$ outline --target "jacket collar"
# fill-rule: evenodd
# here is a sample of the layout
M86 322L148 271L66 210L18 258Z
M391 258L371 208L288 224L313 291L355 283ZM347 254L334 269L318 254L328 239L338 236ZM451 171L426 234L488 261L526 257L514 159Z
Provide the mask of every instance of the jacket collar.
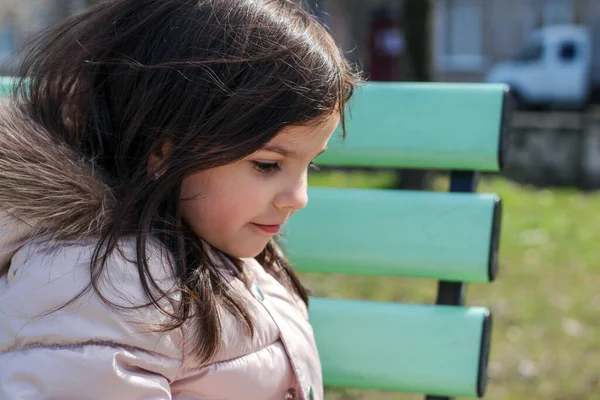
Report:
M76 150L63 143L43 127L38 124L15 104L8 102L0 105L0 277L13 255L23 243L35 236L41 235L60 240L81 240L96 235L109 221L115 206L113 190L92 163Z

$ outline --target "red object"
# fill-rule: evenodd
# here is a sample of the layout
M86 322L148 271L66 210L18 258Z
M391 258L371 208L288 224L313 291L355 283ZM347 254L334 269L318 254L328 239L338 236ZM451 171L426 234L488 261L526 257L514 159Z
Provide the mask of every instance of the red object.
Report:
M400 20L395 14L386 9L381 9L376 13L371 21L369 32L369 39L368 46L370 54L370 79L376 81L396 81L400 80L401 73L400 68L400 62L404 49L404 36Z

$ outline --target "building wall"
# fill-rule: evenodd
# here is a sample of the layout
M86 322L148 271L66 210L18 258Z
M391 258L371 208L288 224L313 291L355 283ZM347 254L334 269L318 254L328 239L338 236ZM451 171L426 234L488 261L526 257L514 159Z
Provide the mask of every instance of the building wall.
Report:
M9 74L13 73L18 63L17 53L19 48L32 34L49 25L85 8L86 0L0 0L0 74Z
M431 4L431 67L433 79L441 81L480 81L490 66L515 54L532 31L540 26L557 23L577 23L588 24L600 19L600 0L429 0ZM373 11L377 6L384 4L400 6L401 0L311 0L317 2L324 16L324 21L331 29L336 39L347 52L350 59L357 61L368 71L369 67L367 42L369 26Z

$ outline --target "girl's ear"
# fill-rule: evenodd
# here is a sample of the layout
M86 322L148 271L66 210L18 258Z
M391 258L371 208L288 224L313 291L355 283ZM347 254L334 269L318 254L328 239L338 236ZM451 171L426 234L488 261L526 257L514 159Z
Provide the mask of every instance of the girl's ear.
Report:
M154 179L158 179L163 172L162 167L164 163L172 148L172 143L169 141L165 141L155 152L151 153L148 159L147 170L149 175L153 176Z

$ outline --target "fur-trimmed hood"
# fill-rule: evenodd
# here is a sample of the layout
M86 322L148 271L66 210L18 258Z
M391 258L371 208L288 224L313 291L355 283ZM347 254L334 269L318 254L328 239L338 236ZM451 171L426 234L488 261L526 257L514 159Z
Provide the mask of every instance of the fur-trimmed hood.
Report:
M59 239L77 240L95 236L109 220L115 205L113 191L94 167L93 163L75 150L53 138L51 134L43 127L36 123L16 106L8 101L0 105L0 276L2 276L12 256L24 242L36 234Z

